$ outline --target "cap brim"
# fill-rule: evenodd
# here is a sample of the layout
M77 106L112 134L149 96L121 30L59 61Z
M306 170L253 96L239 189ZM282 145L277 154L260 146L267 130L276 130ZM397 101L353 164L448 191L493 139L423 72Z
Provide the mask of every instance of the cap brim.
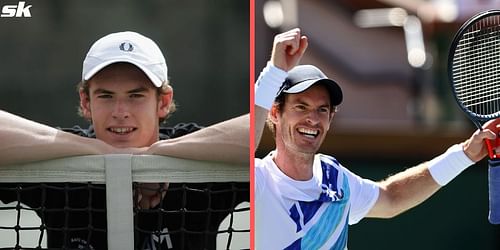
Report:
M116 60L112 60L106 61L97 65L90 70L84 75L83 80L87 81L88 80L92 77L98 72L104 68L114 63L122 62L129 63L134 65L143 71L149 79L150 79L154 86L159 87L161 87L163 83L155 74L139 63L129 59L126 60L122 59L114 59Z
M332 105L338 105L342 102L343 98L342 90L341 89L339 85L334 81L330 79L326 78L324 79L319 79L307 80L294 85L290 88L282 91L285 93L293 94L300 93L311 87L312 85L317 84L323 84L329 91L331 99Z

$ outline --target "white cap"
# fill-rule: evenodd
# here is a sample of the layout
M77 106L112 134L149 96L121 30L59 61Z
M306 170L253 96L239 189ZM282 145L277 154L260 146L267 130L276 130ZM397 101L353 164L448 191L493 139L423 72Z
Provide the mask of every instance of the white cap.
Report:
M165 59L158 45L152 40L142 35L135 32L126 31L124 32L112 33L101 38L92 45L85 58L83 63L82 76L83 81L89 80L93 76L99 71L108 65L119 62L125 62L133 64L142 70L148 77L156 87L161 87L163 82L168 79L168 71Z

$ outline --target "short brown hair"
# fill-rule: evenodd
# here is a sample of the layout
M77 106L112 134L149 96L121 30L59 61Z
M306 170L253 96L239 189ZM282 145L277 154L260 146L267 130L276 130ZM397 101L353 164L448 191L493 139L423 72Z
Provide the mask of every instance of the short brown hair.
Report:
M286 94L282 93L275 99L273 106L276 105L277 105L278 110L283 110L285 102L285 95ZM268 119L266 119L266 124L268 128L273 134L275 137L275 126L273 122L272 124L272 121Z

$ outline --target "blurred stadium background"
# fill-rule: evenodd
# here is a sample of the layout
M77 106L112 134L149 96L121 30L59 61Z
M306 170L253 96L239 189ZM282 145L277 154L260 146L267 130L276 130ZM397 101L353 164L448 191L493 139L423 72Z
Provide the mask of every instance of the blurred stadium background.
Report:
M447 76L447 62L448 50L454 34L465 20L480 11L500 7L500 0L384 0L372 1L350 0L256 0L256 78L269 58L274 34L299 26L309 38L309 48L301 63L317 65L330 77L338 81L344 92L344 101L321 151L335 156L342 164L363 177L379 180L444 152L450 145L464 141L475 129L455 104L449 88ZM499 227L490 225L487 219L488 209L487 164L484 160L466 171L423 204L391 220L366 219L351 228L348 249L500 249ZM261 157L274 147L272 137L267 130L256 155Z
M180 122L194 122L205 126L244 114L249 112L249 1L218 0L214 1L197 0L183 1L165 0L127 1L95 1L40 0L25 2L30 6L31 18L0 18L0 55L0 109L4 110L53 127L88 126L88 122L77 116L78 96L75 85L81 80L81 70L84 57L93 42L108 33L129 30L141 33L156 41L166 57L170 80L174 89L174 98L178 105L178 110L167 120L167 125L174 125ZM6 237L15 242L15 234L0 230L0 243L6 243ZM0 219L5 223L15 219L10 213L0 213ZM17 0L1 1L1 5L12 4L17 5ZM248 228L248 213L243 213L246 223L244 227ZM248 246L248 236L243 241L243 246ZM30 223L26 214L24 223Z

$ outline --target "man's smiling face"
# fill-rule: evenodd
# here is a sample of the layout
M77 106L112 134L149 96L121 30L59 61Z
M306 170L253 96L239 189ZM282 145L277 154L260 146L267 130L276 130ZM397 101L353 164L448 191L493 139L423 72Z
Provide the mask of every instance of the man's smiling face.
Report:
M83 113L85 117L91 120L94 127L97 138L107 143L116 147L144 147L149 146L158 140L159 118L167 116L169 101L171 98L164 98L159 94L148 77L138 68L132 64L124 63L117 63L106 67L100 71L89 80L89 96L80 91L80 100Z
M287 94L285 98L285 103L282 111L276 106L273 107L275 115L273 119L276 127L276 140L277 150L281 152L280 147L284 147L288 151L292 151L300 153L315 154L319 149L329 129L330 123L334 114L331 110L329 91L324 86L317 84L300 93L294 94Z

